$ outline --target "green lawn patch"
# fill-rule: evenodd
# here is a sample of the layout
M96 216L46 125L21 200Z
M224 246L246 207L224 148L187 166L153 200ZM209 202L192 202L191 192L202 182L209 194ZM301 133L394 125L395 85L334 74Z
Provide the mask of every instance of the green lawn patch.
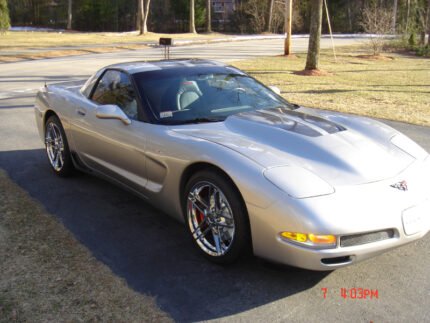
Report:
M306 54L296 54L297 58L288 59L282 56L274 57L267 57L235 62L234 65L244 70L267 85L274 85L280 88L284 97L290 101L305 106L356 114L378 118L382 118L422 125L430 126L430 59L412 56L391 53L380 59L370 57L363 47L345 47L338 50L336 62L330 50L323 50L321 54L320 68L327 72L322 76L307 76L297 75L305 66Z

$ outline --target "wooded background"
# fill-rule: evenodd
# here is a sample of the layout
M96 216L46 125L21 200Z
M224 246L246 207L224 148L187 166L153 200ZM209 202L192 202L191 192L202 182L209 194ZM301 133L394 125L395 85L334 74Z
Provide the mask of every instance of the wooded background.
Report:
M429 29L428 22L430 0L328 0L327 2L332 21L333 31L343 33L362 32L363 9L373 6L384 9L396 17L393 22L397 33L411 32L419 34ZM137 30L138 0L72 0L73 29L81 31L111 31L116 32ZM239 33L260 33L266 31L280 33L284 32L285 0L235 0L235 9L226 19L211 12L212 31ZM30 26L60 28L66 28L68 13L68 0L8 0L10 20L12 26ZM168 33L189 31L190 5L190 0L151 0L148 18L148 30L153 32ZM293 33L308 33L310 24L310 9L312 0L294 0L293 5ZM207 0L195 0L195 21L197 32L205 31ZM323 32L327 32L327 24L324 16L323 27ZM269 14L271 5L273 6L272 15Z

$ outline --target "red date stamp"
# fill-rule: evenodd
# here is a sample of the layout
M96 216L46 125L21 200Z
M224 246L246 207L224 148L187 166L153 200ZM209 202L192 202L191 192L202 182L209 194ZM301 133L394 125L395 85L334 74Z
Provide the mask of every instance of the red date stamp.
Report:
M379 297L379 293L377 289L359 288L340 288L340 297L344 298L345 299L362 299L367 300L378 299ZM324 299L328 297L329 292L329 288L321 288L322 294Z

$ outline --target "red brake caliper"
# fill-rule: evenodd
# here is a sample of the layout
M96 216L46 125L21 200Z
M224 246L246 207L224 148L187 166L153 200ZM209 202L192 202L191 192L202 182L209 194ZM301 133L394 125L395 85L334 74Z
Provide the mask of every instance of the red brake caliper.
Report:
M199 224L203 222L204 218L204 214L202 212L198 211L197 212L197 216L198 222Z

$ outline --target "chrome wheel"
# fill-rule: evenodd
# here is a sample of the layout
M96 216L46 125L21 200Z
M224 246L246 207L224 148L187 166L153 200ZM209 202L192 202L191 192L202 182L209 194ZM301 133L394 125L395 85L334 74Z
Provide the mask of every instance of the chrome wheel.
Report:
M233 243L235 235L235 223L231 206L225 195L218 187L211 183L206 182L197 182L191 189L188 194L187 201L187 217L188 223L191 233L197 244L204 252L211 256L224 256L229 250Z
M45 140L46 149L49 160L51 165L57 172L61 171L64 165L65 155L64 140L62 136L61 132L58 126L53 122L49 122L46 127Z

